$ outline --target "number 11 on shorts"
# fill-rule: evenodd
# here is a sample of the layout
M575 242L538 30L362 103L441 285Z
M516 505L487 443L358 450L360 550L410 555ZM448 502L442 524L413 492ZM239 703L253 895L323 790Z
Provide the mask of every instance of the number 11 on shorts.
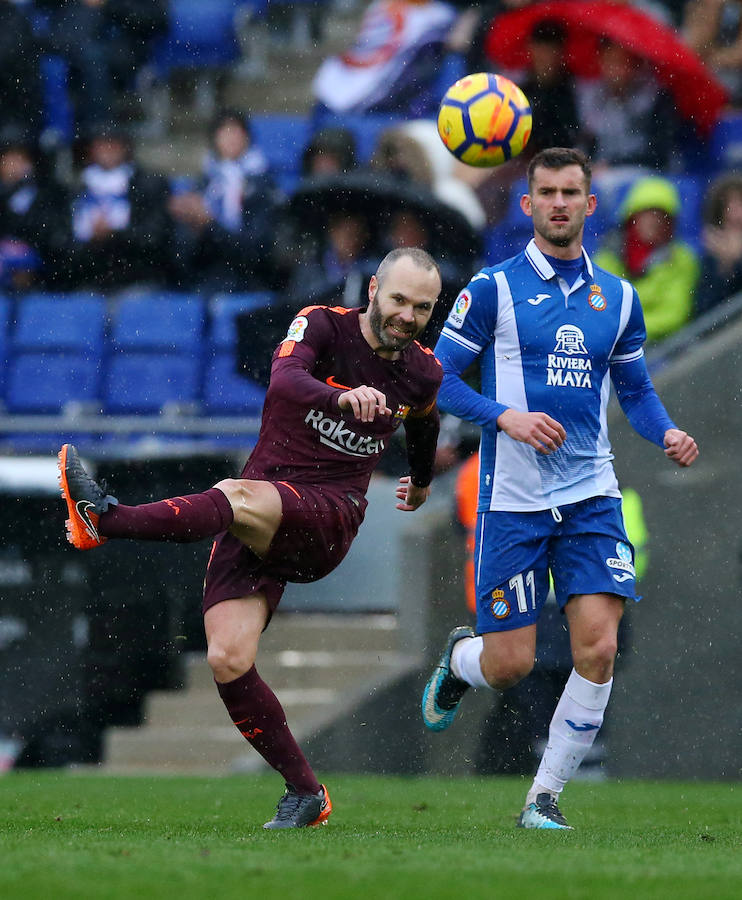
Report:
M515 590L519 612L524 613L528 612L528 603L526 591L526 586L530 591L531 609L536 609L536 598L534 570L529 570L525 575L525 580L522 572L510 579L509 584L509 588Z

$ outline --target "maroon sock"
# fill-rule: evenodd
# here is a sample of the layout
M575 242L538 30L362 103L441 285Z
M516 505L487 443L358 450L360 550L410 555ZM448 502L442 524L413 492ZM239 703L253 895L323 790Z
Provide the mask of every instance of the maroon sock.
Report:
M134 506L114 505L100 516L98 528L100 535L111 538L128 538L160 541L191 542L214 536L226 530L233 522L233 511L225 494L217 488L211 488L202 493L172 498L156 502Z
M262 680L254 665L248 672L227 683L216 683L220 695L234 723L253 748L299 792L316 794L320 790L320 786L312 770L288 727L282 706L269 686Z

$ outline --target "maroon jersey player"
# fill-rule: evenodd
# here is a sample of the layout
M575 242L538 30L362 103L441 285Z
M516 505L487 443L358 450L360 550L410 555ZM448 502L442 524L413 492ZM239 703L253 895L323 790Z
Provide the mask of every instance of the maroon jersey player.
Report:
M223 480L205 492L132 507L121 505L86 474L74 447L65 443L60 453L60 480L69 516L67 523L69 541L81 550L96 547L113 537L181 542L215 538L205 578L203 607L209 659L220 695L234 723L249 742L286 780L286 790L267 828L288 828L324 824L331 811L329 793L318 781L290 731L281 704L254 668L259 638L279 602L286 582L311 582L329 573L344 557L364 517L368 481L396 428L405 427L409 469L396 486L397 510L414 511L428 498L439 422L435 400L443 371L432 353L414 340L428 323L442 285L438 268L429 254L413 247L391 251L368 284L369 306L364 310L316 306L301 310L275 352L259 438L240 478Z

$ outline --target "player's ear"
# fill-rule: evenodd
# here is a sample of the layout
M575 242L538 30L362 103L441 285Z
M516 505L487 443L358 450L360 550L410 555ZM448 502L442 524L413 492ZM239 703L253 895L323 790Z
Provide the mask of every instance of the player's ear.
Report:
M588 195L586 215L591 216L595 212L597 205L597 198L595 194Z
M376 275L372 275L369 282L368 289L368 298L371 303L374 299L378 290L378 280Z
M529 218L532 214L532 209L531 198L529 194L522 194L520 201L520 206L522 210Z

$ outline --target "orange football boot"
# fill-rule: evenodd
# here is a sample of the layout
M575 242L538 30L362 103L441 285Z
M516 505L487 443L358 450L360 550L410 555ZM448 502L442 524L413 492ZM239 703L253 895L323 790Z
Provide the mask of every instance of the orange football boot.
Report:
M58 455L59 478L62 496L66 502L69 517L66 521L67 540L78 549L85 550L100 546L108 539L99 535L98 530L99 517L111 505L116 505L118 501L106 493L105 484L98 484L86 471L81 462L76 448L70 444L64 444Z

